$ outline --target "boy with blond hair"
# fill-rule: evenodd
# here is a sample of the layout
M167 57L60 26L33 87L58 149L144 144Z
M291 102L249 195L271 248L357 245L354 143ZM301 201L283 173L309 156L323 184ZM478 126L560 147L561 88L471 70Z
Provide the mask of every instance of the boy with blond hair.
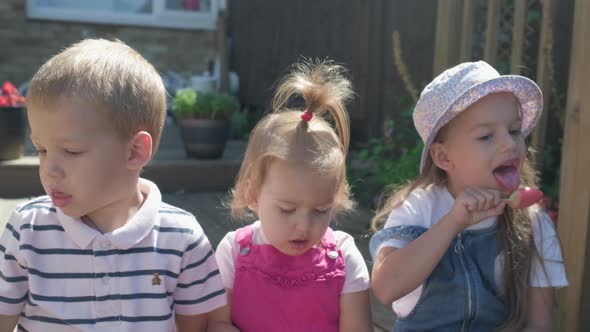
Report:
M28 117L31 129L31 139L40 157L40 179L47 195L19 205L13 213L0 240L0 331L12 331L18 323L18 331L199 331L207 329L207 313L226 305L226 296L211 246L202 229L190 213L162 202L160 192L155 184L140 177L141 170L151 159L157 149L166 114L165 89L160 75L141 55L122 42L98 39L82 41L71 46L45 63L32 79L27 96Z

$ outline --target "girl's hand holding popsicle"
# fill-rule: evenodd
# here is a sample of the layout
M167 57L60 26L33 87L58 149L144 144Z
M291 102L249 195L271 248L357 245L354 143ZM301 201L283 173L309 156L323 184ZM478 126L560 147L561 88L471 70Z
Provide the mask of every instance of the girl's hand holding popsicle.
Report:
M537 188L525 187L520 187L507 198L504 198L504 200L508 205L514 209L520 209L527 208L543 199L543 192Z

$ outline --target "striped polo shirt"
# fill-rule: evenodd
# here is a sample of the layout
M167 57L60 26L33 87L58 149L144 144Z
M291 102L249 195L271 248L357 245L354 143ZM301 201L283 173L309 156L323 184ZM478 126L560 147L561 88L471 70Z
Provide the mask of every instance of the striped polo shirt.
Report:
M21 315L18 326L18 331L174 331L175 314L188 315L203 314L226 304L226 296L212 248L202 229L192 214L162 202L160 193L156 185L140 178L141 190L147 195L143 205L126 225L109 233L102 234L78 220L67 216L58 208L54 207L48 197L44 196L18 206L13 213L0 240L0 315Z

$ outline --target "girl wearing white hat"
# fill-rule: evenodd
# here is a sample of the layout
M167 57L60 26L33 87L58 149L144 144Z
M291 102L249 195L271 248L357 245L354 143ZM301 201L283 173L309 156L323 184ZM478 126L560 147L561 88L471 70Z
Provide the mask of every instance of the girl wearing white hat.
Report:
M567 282L558 238L551 220L535 205L521 209L508 206L505 197L518 190L521 184L534 187L534 175L526 157L525 138L536 124L542 111L542 93L534 82L522 76L510 75L502 76L487 63L481 61L460 64L443 72L423 90L413 115L414 124L425 144L418 178L392 195L373 220L373 226L385 219L385 226L371 238L370 249L375 261L372 276L372 288L379 301L392 304L398 318L392 331L467 331L520 330L543 331L552 329L552 288L566 286Z

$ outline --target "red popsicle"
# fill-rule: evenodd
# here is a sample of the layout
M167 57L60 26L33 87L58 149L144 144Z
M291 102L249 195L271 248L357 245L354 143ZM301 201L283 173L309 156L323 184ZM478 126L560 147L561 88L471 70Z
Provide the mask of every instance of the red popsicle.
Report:
M526 208L542 200L544 195L542 191L538 189L529 187L521 187L515 191L505 200L509 206L515 209L517 208L521 209Z

